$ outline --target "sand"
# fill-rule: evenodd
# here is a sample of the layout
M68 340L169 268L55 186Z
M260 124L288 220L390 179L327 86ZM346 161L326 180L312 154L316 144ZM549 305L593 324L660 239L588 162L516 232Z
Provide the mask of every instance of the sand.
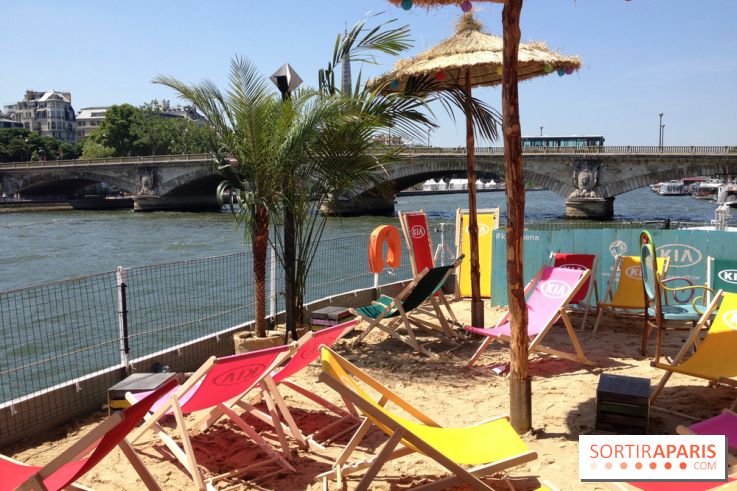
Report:
M516 489L529 490L539 487L539 480L547 480L562 490L588 490L607 489L602 484L581 483L578 478L578 435L594 433L596 388L601 372L649 378L654 386L664 372L649 366L650 359L639 356L642 322L607 318L594 336L590 329L578 334L585 353L597 366L591 367L547 355L533 354L530 361L532 380L533 430L522 437L539 456L534 462L508 470ZM443 425L458 426L479 422L508 412L508 384L506 379L493 375L488 368L508 361L509 353L507 345L494 343L478 363L479 368L469 370L463 367L480 342L476 337L452 343L429 335L420 337L429 349L441 355L439 360L432 360L375 330L360 348L352 351L343 340L335 350ZM713 416L731 404L737 394L734 390L723 386L711 387L703 380L675 374L657 402L657 406L671 412L652 409L650 421L650 434L673 434L677 424L690 423L683 413L699 418ZM193 441L200 464L209 477L263 458L263 454L236 426L228 422L220 422L205 433L196 434ZM231 479L219 482L218 489L321 490L323 485L313 482L314 476L329 469L348 439L348 435L337 440L320 453L302 451L292 444L295 474L280 473L255 482L244 479ZM2 453L28 463L42 465L83 434L104 416L102 412L68 425L55 432L2 449ZM372 489L400 490L448 475L443 468L421 455L416 454L386 463L373 483ZM136 447L162 489L194 489L187 475L153 435ZM82 483L95 489L112 490L142 489L143 485L120 451L116 450L82 479ZM336 416L285 388L284 394L299 425L308 433L335 421ZM317 382L320 367L314 364L296 376L298 383L337 403L339 399L331 389ZM354 455L363 458L376 452L387 437L375 428ZM561 350L572 350L563 324L553 327L547 343ZM675 354L687 331L668 331L664 340L664 353ZM277 444L273 431L251 417L250 421L267 439ZM465 322L471 320L466 303L458 302L453 304L459 319ZM500 309L487 309L487 326L500 315ZM497 489L508 489L500 479L487 479L488 483ZM355 487L358 479L350 478L349 488ZM580 316L571 316L576 325L580 325ZM268 474L273 468L264 468L259 475Z

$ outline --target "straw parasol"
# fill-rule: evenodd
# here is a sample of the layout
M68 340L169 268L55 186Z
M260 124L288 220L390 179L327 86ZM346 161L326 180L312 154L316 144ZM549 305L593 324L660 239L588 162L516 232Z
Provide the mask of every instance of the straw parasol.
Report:
M437 89L462 88L466 95L467 162L469 207L469 229L471 256L472 303L472 324L479 326L484 326L483 305L480 296L480 274L478 250L478 231L476 209L476 179L474 159L474 134L471 113L471 88L475 86L492 86L502 84L504 45L501 37L482 32L482 25L474 18L472 13L465 13L459 21L454 35L442 41L436 46L410 59L397 62L393 70L371 81L370 85L381 85L384 92L401 91L422 77L434 76ZM528 79L553 73L561 75L571 74L581 66L580 58L573 56L564 56L549 49L544 43L520 44L517 70L519 79ZM459 3L451 0L444 2L424 2L428 4L446 3L453 4Z
M411 9L413 5L430 8L431 7L451 5L459 5L465 13L471 10L472 6L471 2L468 0L388 0L393 4L401 7L406 10ZM495 3L504 3L504 0L474 0L477 1L485 1Z

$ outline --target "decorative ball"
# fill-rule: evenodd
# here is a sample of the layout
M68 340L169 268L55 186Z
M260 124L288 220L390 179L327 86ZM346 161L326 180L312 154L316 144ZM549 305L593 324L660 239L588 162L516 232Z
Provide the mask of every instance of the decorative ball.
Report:
M551 65L547 64L545 64L543 68L545 73L550 73L553 71L553 67Z
M565 69L563 68L558 68L557 73L561 77L565 75Z
M500 77L503 73L503 67L504 66L500 65L496 68L496 72Z
M399 87L399 81L397 80L393 80L390 84L390 88L395 89Z
M572 67L567 67L565 68L565 72L567 75L571 75L573 72L574 71Z
M441 71L439 73L438 71L436 75L435 76L436 80L441 81L445 79L445 73Z
M469 1L467 0L462 3L461 4L461 8L464 13L471 11L472 7L472 3Z
M412 0L402 0L401 7L405 10L410 10L412 7Z

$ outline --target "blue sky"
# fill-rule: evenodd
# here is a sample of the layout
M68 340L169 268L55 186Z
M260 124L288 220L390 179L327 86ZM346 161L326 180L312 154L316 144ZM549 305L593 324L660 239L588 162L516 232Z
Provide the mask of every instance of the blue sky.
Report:
M193 83L208 77L224 87L230 58L237 53L251 59L267 77L288 60L307 83L315 86L317 70L329 61L336 34L371 12L411 25L415 46L407 55L415 54L451 35L461 8L401 10L382 0L236 1L167 0L111 2L78 0L0 2L4 44L0 61L0 106L20 100L26 89L72 91L74 108L128 102L137 105L155 98L177 99L170 90L150 83L155 74L166 74ZM520 105L523 135L536 135L542 130L547 135L604 134L607 145L655 145L658 139L659 112L664 112L665 145L737 145L737 0L526 0L522 15L522 41L545 40L551 48L583 57L584 67L572 76L539 78L520 84ZM431 136L434 145L450 146L463 145L465 129L441 113L437 113L441 127ZM501 6L476 1L477 15L488 32L501 33ZM474 94L500 109L500 88L477 89ZM381 66L364 66L364 75L374 75L389 69L396 60L383 57Z

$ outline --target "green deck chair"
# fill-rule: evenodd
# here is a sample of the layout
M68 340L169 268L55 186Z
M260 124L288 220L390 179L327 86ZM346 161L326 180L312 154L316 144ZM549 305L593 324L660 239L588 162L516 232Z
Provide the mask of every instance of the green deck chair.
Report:
M369 326L351 343L354 348L376 327L384 331L391 336L410 346L417 351L433 358L438 357L418 343L411 325L416 326L434 333L442 333L452 338L454 335L446 319L442 313L439 302L435 294L442 288L451 272L459 266L463 256L459 256L452 264L423 270L395 297L383 295L371 304L351 310L353 314L368 322ZM416 317L411 313L427 300L432 304L438 324L434 324ZM407 336L400 335L397 331L403 324L407 332Z

